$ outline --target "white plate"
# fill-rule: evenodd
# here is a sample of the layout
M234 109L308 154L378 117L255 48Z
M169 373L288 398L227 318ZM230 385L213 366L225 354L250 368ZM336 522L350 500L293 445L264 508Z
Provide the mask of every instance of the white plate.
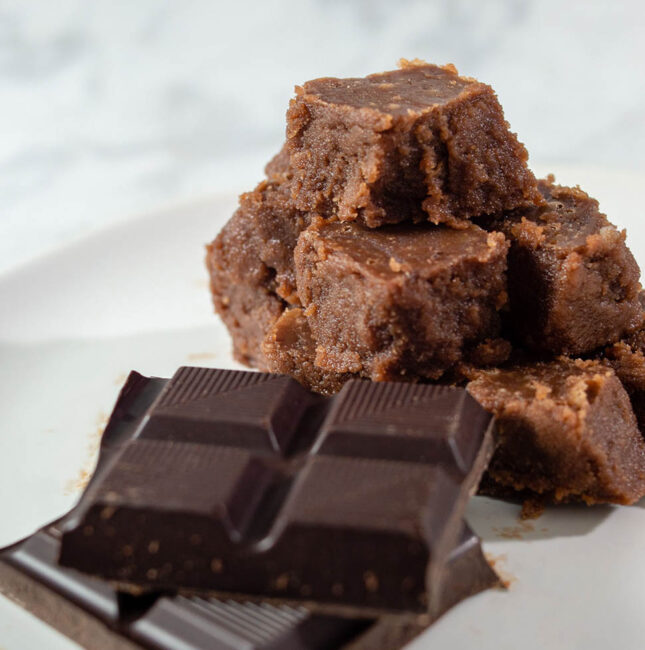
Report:
M0 546L16 541L72 507L94 465L100 431L127 371L134 368L145 374L168 376L181 364L237 367L230 355L228 334L212 313L203 263L204 247L234 210L236 198L229 195L133 220L80 241L0 279ZM568 507L553 509L534 522L519 523L517 506L476 497L469 506L469 522L482 537L484 547L510 585L508 592L490 591L457 606L409 648L504 650L526 649L640 650L645 647L645 518L644 503L632 508ZM629 228L629 242L641 264L645 259L645 244L640 204L644 175L569 168L560 170L559 181L579 184L601 200L601 206L616 223ZM3 650L76 647L72 643L8 601L0 597L0 645Z

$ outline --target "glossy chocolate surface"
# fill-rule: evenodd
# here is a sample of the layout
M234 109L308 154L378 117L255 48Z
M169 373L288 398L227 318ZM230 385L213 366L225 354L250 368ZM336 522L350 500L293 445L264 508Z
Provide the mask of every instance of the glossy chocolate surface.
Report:
M157 399L136 425L136 433L90 487L77 512L64 526L61 563L140 591L162 589L302 600L351 614L398 611L438 613L441 608L443 569L458 537L467 498L476 487L492 446L492 419L465 391L446 387L350 381L337 396L329 399L309 392L292 379L278 375L183 367L166 385Z
M432 620L427 616L341 617L317 614L301 604L175 595L170 593L150 592L138 596L118 591L112 584L58 564L61 532L72 514L0 552L0 591L84 647L125 650L134 648L228 650L313 650L349 648L363 650L377 647L383 650L396 650L423 631ZM161 379L149 379L133 372L124 386L102 438L99 459L92 485L100 483L121 449L141 434L147 411L167 382ZM460 534L447 559L438 615L465 598L497 584L498 579L484 558L478 539L466 525L462 525ZM337 445L346 414L340 411L328 418L328 444ZM78 507L82 509L88 497L87 492ZM252 412L247 420L253 426Z

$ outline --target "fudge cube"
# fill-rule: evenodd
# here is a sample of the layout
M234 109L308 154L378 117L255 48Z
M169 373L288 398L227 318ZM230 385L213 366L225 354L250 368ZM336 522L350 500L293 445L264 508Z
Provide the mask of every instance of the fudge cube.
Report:
M264 363L260 345L267 331L288 305L298 303L293 266L293 251L300 231L308 225L309 217L290 207L282 173L279 169L273 169L270 180L262 181L254 191L242 195L238 209L216 238L207 248L207 265L211 280L211 290L215 307L231 334L235 358L242 363L263 368Z
M597 361L572 360L561 356L556 360L481 372L468 386L469 392L497 418L498 444L488 469L486 485L489 493L504 494L515 489L524 495L533 494L555 502L584 501L589 504L606 502L624 504L634 503L645 494L645 443L638 429L628 396L613 370Z
M295 251L295 263L298 294L316 344L315 365L328 372L357 374L377 381L440 377L448 368L462 359L466 350L497 334L499 327L498 309L506 302L506 265L507 243L501 233L487 233L474 225L458 230L437 226L408 224L368 230L355 223L332 222L317 218L300 236Z
M298 208L349 221L358 219L364 225L375 227L408 219L442 222L458 225L475 216L493 213L542 202L534 177L527 167L527 152L509 128L495 94L489 86L458 75L454 67L403 61L401 69L361 78L324 78L311 81L298 88L287 114L287 143L293 175L292 196Z
M642 324L642 312L638 299L640 288L638 266L625 242L625 233L617 230L598 209L598 202L579 189L555 185L553 176L539 182L539 188L548 204L527 211L521 210L491 223L492 230L501 230L511 242L508 260L509 306L509 331L515 333L522 343L530 347L557 354L578 355L615 341Z

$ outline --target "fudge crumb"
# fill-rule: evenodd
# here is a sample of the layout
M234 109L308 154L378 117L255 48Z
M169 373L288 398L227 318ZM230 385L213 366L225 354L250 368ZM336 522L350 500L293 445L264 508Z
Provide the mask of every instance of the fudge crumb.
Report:
M517 577L509 572L504 566L507 561L507 555L503 554L496 556L489 553L484 553L485 557L490 566L497 574L500 580L500 588L506 589L510 589L513 584L517 581Z
M379 583L378 578L374 572L370 571L366 571L364 574L364 581L367 591L373 593L377 591L379 587Z
M535 531L533 524L522 519L519 524L512 526L507 526L499 528L493 528L493 530L498 537L506 539L515 539L519 540L523 539L525 534L531 533Z
M281 591L286 590L289 584L289 574L284 573L276 578L275 583L275 588Z
M106 506L101 510L100 514L100 518L103 520L107 520L111 518L114 514L116 512L116 508L113 506Z
M545 513L545 505L544 501L538 498L529 498L523 502L521 511L519 517L521 521L537 519Z
M543 383L538 381L533 381L532 385L535 391L535 398L538 400L544 400L548 398L551 392L551 387Z
M88 444L86 458L77 476L66 483L64 492L67 496L85 490L93 473L96 458L98 454L101 438L108 421L108 415L104 412L100 412L97 418L95 430L91 433ZM119 382L119 386L123 384L127 376L123 374L123 380Z
M187 355L187 360L192 361L209 360L218 358L216 354L211 352L203 352L201 353L191 353Z

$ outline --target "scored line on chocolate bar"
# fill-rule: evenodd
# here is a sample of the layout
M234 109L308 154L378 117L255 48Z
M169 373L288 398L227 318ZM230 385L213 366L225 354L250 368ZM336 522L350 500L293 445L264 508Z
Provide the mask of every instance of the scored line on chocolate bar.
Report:
M266 375L259 373L201 368L182 368L176 373L151 409L149 420L141 432L141 437L173 440L180 434L182 441L213 443L274 451L286 456L307 411L317 403L324 404L323 398L317 399L296 382L284 376Z
M449 387L400 383L378 383L356 380L349 381L335 399L312 394L289 377L241 371L219 370L204 368L181 368L169 382L153 407L139 437L172 440L179 436L182 442L199 442L249 448L259 452L277 452L287 460L306 452L337 455L370 456L419 462L434 462L440 458L453 461L459 471L465 471L472 461L474 437L462 425L463 418L470 418L471 428L486 427L492 418L467 394ZM428 408L432 410L432 421L427 416Z
M300 598L313 592L322 600L367 604L378 609L436 610L438 577L469 494L481 474L490 445L492 420L470 396L458 389L351 381L333 398L312 394L290 378L245 372L210 369L180 369L144 416L137 432L95 482L88 497L64 527L61 563L128 584L163 590L177 584L186 589ZM322 575L308 558L313 548L328 569ZM435 577L427 583L428 571Z
M242 388L271 380L269 376L259 373L228 371L212 372L211 369L198 367L182 367L175 374L160 397L157 407L168 407L205 398L210 395L221 395L238 390Z

